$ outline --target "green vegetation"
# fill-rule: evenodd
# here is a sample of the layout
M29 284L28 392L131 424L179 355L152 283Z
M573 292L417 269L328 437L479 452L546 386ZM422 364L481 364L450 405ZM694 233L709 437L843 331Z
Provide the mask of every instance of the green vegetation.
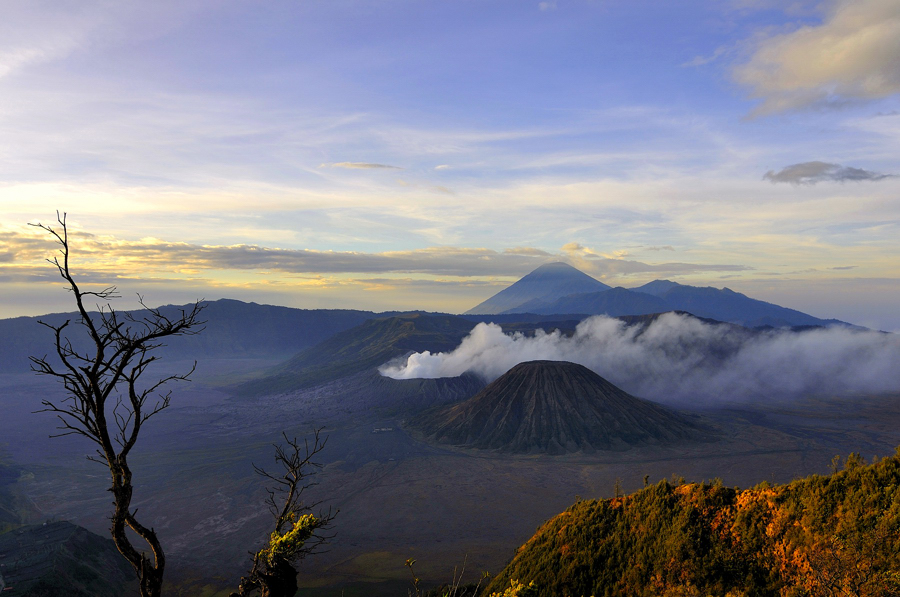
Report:
M275 520L274 529L264 547L254 555L253 564L248 576L242 578L239 588L231 597L293 597L297 590L297 571L295 565L307 555L316 553L317 548L327 543L334 536L326 532L338 511L321 511L317 517L310 512L316 504L305 504L302 498L305 490L315 485L310 479L324 466L315 459L327 444L327 438L321 438L320 430L315 430L311 441L307 439L302 442L283 434L285 444L274 444L276 462L279 470L273 473L254 465L255 471L272 484L266 489L268 496L266 503Z
M306 542L312 535L314 530L320 526L320 522L314 515L306 514L298 517L290 516L292 528L282 534L277 531L272 533L266 547L257 554L261 559L265 559L270 565L279 557L289 560L294 559L302 549Z
M502 592L517 583L534 583L537 596L682 596L719 595L735 597L774 595L789 597L840 595L883 597L900 595L900 447L895 455L867 465L859 455L851 454L841 470L827 476L814 475L779 487L765 483L748 490L724 487L719 481L709 484L673 484L663 481L626 497L579 502L543 525L487 588L487 594Z
M494 592L490 594L490 597L533 597L536 593L536 589L534 583L532 582L526 585L513 579L508 586L501 592Z

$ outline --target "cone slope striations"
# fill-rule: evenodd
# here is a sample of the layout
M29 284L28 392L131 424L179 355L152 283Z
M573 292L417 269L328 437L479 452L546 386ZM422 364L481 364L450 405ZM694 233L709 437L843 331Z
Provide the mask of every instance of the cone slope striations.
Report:
M558 361L532 361L517 365L471 398L459 404L428 411L410 422L411 426L437 442L469 447L507 452L560 454L579 451L622 450L641 445L664 444L706 439L710 434L707 428L674 411L632 396L580 364Z

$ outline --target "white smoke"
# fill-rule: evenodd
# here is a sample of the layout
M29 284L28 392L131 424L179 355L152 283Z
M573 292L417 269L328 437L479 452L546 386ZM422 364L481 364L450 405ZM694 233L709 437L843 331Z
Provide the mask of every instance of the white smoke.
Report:
M752 333L733 326L709 324L690 316L668 313L646 326L629 326L620 320L598 315L580 322L573 336L539 330L531 337L521 333L505 334L497 324L478 323L456 349L448 353L421 352L410 355L405 362L392 362L380 367L381 374L396 379L454 377L470 371L491 382L518 363L534 360L570 361L584 365L630 393L662 402L691 402L703 404L820 394L883 393L900 391L900 339L898 335L836 327L795 332L786 330Z

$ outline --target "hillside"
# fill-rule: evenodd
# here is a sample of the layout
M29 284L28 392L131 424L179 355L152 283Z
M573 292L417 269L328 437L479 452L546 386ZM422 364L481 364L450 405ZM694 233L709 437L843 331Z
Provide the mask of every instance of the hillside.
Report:
M307 310L222 299L217 301L207 302L201 318L206 321L202 334L174 338L158 352L161 357L167 359L239 358L256 357L285 358L376 316L373 312L348 310ZM53 335L51 331L39 325L38 320L59 325L68 319L75 321L78 317L73 313L60 313L34 317L23 317L0 320L0 373L24 373L30 370L29 356L47 354L53 346ZM74 329L71 337L77 348L85 342L80 330ZM164 314L175 313L184 306L169 306L160 308ZM140 317L140 311L132 311L136 317Z
M681 442L706 438L710 433L696 422L659 405L633 397L580 364L557 361L532 361L517 365L471 398L461 403L428 412L410 421L410 426L437 442L469 447L509 452L562 454L567 452L627 449L632 446Z
M474 326L471 322L458 317L446 315L425 315L416 313L407 315L373 319L340 333L309 349L303 351L262 377L245 383L237 388L238 394L249 395L284 392L314 386L375 368L393 359L411 352L429 350L433 352L453 350Z
M895 455L866 466L858 454L848 457L843 471L827 476L815 475L783 485L762 485L744 491L719 484L674 484L664 481L622 498L580 501L543 525L517 552L510 564L492 582L486 594L509 586L511 580L535 584L535 596L555 596L768 595L797 596L842 595L895 596L900 592L900 447Z
M29 525L0 535L0 585L4 595L30 597L115 597L138 594L138 583L134 571L117 550L111 539L100 536L68 522L53 522L40 525Z

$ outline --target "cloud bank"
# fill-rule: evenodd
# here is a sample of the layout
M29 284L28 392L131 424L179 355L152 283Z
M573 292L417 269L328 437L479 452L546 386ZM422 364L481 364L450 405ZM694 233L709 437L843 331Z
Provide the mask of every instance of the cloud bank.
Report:
M762 177L772 183L809 184L830 181L836 182L857 181L877 181L890 178L891 174L882 174L858 168L842 166L838 164L815 161L811 161L788 166L777 172L770 170Z
M130 274L133 266L138 271L157 269L267 270L291 274L398 273L469 277L523 275L548 262L559 260L562 256L532 247L515 247L502 250L445 246L386 252L326 251L307 249L272 248L255 245L203 245L148 238L137 240L127 240L72 231L73 249L80 253L82 261L90 261L94 266ZM570 260L592 274L623 275L641 273L668 275L707 271L741 271L750 269L743 265L674 263L651 264L621 259L610 259L594 254L587 260L581 260L570 254ZM44 267L43 261L57 248L51 240L32 231L22 232L0 227L0 262L32 263Z
M786 399L813 393L878 393L900 391L900 339L896 335L840 328L818 329L801 332L776 331L755 334L734 326L707 324L693 317L669 313L646 326L627 326L620 320L597 315L580 323L573 336L538 331L532 338L519 333L507 335L496 325L479 323L454 351L447 353L414 353L404 362L390 362L381 368L382 375L397 379L451 377L471 371L491 382L518 363L534 360L564 360L582 364L632 394L665 403L707 405L754 400Z
M818 105L883 98L900 92L900 4L894 0L840 0L834 2L823 23L817 26L804 26L792 32L767 38L761 42L748 62L735 69L736 80L750 89L752 97L763 100L755 114L768 114Z

